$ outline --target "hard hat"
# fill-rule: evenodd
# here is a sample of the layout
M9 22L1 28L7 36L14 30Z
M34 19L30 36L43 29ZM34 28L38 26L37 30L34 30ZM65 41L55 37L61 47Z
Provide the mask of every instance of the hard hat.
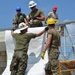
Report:
M56 10L57 10L57 7L55 6L51 9Z
M18 27L19 27L20 30L23 30L29 27L23 22L21 23L20 23Z
M51 18L47 20L47 25L55 24L55 20L52 18Z
M29 8L31 8L37 5L38 4L33 1L30 1L29 4Z
M16 7L16 11L21 11L21 8L20 7Z

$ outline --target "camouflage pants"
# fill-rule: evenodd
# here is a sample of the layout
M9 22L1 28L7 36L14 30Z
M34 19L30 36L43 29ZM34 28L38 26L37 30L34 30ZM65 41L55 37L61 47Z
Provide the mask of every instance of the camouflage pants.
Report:
M48 51L48 56L49 60L45 67L45 69L46 75L59 75L58 70L58 63L59 51L56 49L52 49Z
M10 67L11 74L9 75L24 75L25 71L27 67L28 55L22 51L15 51L14 54Z
M32 20L32 22L30 22L30 27L42 27L43 26L42 22L41 22L38 20Z

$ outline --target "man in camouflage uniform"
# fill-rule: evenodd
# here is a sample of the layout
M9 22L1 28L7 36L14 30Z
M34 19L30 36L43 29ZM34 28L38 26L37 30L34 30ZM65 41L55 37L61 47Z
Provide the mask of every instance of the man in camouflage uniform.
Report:
M33 11L30 12L28 16L28 20L30 25L30 27L39 27L43 26L42 21L44 21L45 20L44 13L40 10L36 8L36 3L34 1L30 1L29 4L29 8Z
M24 75L27 67L28 57L27 53L28 51L29 43L31 39L39 36L43 34L47 29L47 28L44 29L40 32L36 34L32 33L27 33L28 25L27 27L25 23L20 23L19 26L20 30L19 28L20 32L21 33L13 33L16 31L11 31L12 36L15 38L16 44L13 57L10 67L11 75Z
M13 20L13 28L18 28L19 23L23 22L27 23L26 15L23 13L21 13L21 9L22 8L18 7L16 9L17 14L16 14L14 19Z
M55 28L55 22L53 18L51 18L47 21L48 29L49 27L48 34L46 44L44 49L41 55L42 59L44 59L44 56L47 49L48 51L48 62L45 67L45 71L46 75L59 75L58 70L58 64L59 50L58 49L60 45L60 35L56 29Z

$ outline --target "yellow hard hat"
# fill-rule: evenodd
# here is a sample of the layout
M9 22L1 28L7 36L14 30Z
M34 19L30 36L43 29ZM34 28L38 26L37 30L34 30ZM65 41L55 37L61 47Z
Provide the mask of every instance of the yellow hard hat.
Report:
M47 25L54 24L55 24L55 20L52 18L51 18L47 20Z

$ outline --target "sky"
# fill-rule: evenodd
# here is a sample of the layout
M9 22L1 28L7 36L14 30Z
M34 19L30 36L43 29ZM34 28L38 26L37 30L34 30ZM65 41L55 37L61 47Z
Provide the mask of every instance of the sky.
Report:
M75 20L75 15L74 17L75 11L75 0L33 0L38 4L36 6L37 8L42 10L45 16L46 17L48 13L52 11L52 7L55 6L59 7L58 8L57 13L60 21L62 22L66 20ZM16 10L15 10L17 6L20 6L23 14L24 12L26 15L27 16L31 10L29 7L29 4L30 0L0 0L0 28L9 28L13 27L12 23L12 19L13 19L16 13Z

